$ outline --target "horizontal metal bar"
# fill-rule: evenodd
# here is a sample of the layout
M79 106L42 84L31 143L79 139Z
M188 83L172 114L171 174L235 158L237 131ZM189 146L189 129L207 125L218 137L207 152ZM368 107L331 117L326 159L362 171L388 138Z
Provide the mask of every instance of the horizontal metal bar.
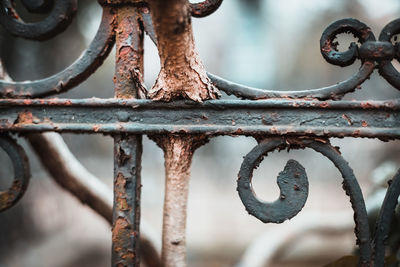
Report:
M274 99L253 101L247 100L215 100L199 103L180 101L167 103L144 100L106 99L90 98L92 99L0 99L0 131L23 132L40 131L99 133L110 134L123 132L143 134L160 134L167 133L190 134L225 135L300 135L334 137L343 137L347 136L389 139L400 139L400 100L382 101L319 101Z

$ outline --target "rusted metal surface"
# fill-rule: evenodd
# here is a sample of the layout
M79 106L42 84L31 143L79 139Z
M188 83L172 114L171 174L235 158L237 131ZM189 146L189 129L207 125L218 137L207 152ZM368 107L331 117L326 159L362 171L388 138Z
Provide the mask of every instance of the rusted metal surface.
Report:
M139 240L140 210L141 176L140 178L142 146L141 136L131 136L119 135L114 138L114 199L113 220L112 241L113 245L112 250L112 266L139 266Z
M239 195L248 212L264 222L279 223L296 215L304 206L308 192L308 182L304 168L296 161L290 160L277 179L281 192L279 199L272 203L265 203L257 199L251 187L251 179L253 170L270 150L287 148L294 149L311 148L327 157L336 166L343 176L343 187L351 202L354 212L356 237L360 250L360 266L384 266L385 242L389 233L390 223L400 192L400 173L395 175L388 190L377 225L375 237L371 238L363 196L353 171L337 149L329 145L329 137L358 137L379 138L383 140L400 139L400 98L384 101L336 101L361 86L375 70L395 88L400 89L400 73L393 67L392 60L400 60L400 45L392 40L395 35L400 34L400 18L384 26L377 41L371 30L366 24L354 19L345 19L334 22L325 29L320 40L320 50L326 62L343 67L360 60L362 66L352 77L334 85L315 89L286 91L264 90L230 82L210 73L206 74L218 89L246 100L211 100L200 103L179 100L168 103L132 98L146 98L147 92L143 84L143 31L147 33L157 46L157 39L151 12L145 0L100 0L103 10L103 17L95 38L80 58L64 70L50 77L36 81L14 82L0 80L0 145L7 153L15 165L15 181L9 191L0 193L0 211L15 204L26 189L29 179L29 168L24 151L6 134L10 132L21 134L46 131L103 134L113 135L115 142L114 194L112 266L139 266L139 238L142 135L166 134L181 137L200 133L205 139L220 135L244 135L256 137L260 142L245 158L239 173L238 186ZM6 30L19 37L38 40L48 39L63 31L70 23L76 10L76 0L57 1L53 0L32 1L22 0L23 5L31 12L48 14L46 19L33 23L27 23L20 19L11 0L5 0L0 2L0 23ZM100 66L113 46L116 37L115 99L30 99L58 94L77 86ZM199 3L190 3L191 17L204 17L216 11L223 0L207 0ZM351 33L358 39L358 43L352 43L347 51L339 52L336 37L342 33Z
M148 5L146 1L144 0L98 0L98 2L102 5L109 5L115 7L127 6L136 7L147 7Z
M0 100L0 131L27 132L34 131L38 132L45 131L98 133L109 134L122 132L140 134L157 134L170 133L220 135L226 134L233 135L285 135L283 134L334 137L344 137L348 136L390 139L400 138L400 100L386 101L343 101L269 100L252 101L244 100L215 100L202 103L196 103L185 101L177 101L170 103L154 102L147 100L123 99L67 99L13 100ZM32 119L21 122L19 116L28 116Z
M144 34L141 23L141 18L137 12L132 12L132 6L122 7L117 9L117 24L118 26L116 30L116 61L114 83L115 81L115 98L145 98L146 91L143 84L143 55L144 51L143 46L143 40Z
M12 184L7 191L0 192L0 212L1 212L15 205L21 198L24 194L28 186L30 178L30 170L29 166L28 159L22 147L17 144L16 141L7 135L1 133L0 138L0 146L7 154L11 161L13 165L14 173L14 178Z
M114 136L114 198L112 232L112 266L119 267L140 265L139 243L140 233L140 211L141 177L142 135L129 135L116 132ZM125 99L142 97L144 95L143 76L143 32L139 15L135 7L129 5L127 6L120 6L116 11L116 61L114 83L115 81L115 97ZM124 112L120 111L118 115L121 120L126 120Z

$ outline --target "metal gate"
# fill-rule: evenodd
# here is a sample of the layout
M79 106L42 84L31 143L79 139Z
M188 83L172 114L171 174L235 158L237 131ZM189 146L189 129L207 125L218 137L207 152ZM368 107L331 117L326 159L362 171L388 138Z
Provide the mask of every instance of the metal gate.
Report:
M11 135L25 136L46 132L104 134L114 137L114 203L112 219L112 266L139 266L140 211L142 135L149 135L171 158L166 157L167 176L178 177L183 173L189 176L190 161L195 149L214 137L222 135L244 135L256 138L259 144L245 156L238 175L237 190L247 212L265 223L280 223L295 216L304 207L308 194L308 181L303 166L291 159L277 178L281 196L273 203L264 203L256 197L252 188L253 171L267 153L277 150L311 148L331 160L343 176L343 189L350 199L354 213L356 239L360 250L359 266L384 266L385 242L400 193L400 170L392 179L384 200L376 226L375 236L371 236L363 194L351 167L341 155L338 148L330 144L330 137L378 138L383 141L400 139L400 100L374 101L342 101L342 97L358 88L375 70L396 89L400 89L400 73L392 66L391 60L400 60L400 45L392 40L395 35L400 34L400 19L387 23L377 39L366 24L354 19L343 19L334 22L325 29L320 40L320 51L328 63L344 67L361 60L361 67L353 76L332 86L301 91L272 91L254 88L234 83L207 72L198 71L200 79L209 86L206 96L193 95L178 84L181 78L176 79L173 85L162 85L170 74L167 69L157 80L158 89L148 92L143 87L143 36L146 32L158 47L161 58L163 51L185 49L179 35L191 33L190 16L203 17L213 13L221 4L223 0L208 0L195 4L184 1L98 0L103 10L101 24L91 44L73 64L53 76L35 81L16 82L3 78L7 75L1 71L0 92L0 145L12 161L15 170L14 181L9 190L0 193L0 211L5 210L15 205L27 189L30 176L28 160L23 150ZM37 40L46 40L58 34L69 26L77 7L77 0L35 1L22 1L31 12L51 12L44 20L26 24L18 15L12 0L2 0L0 6L0 23L9 32L19 37ZM74 88L97 70L115 44L117 49L115 65L115 99L69 99L47 98ZM339 52L335 40L340 33L351 33L359 39L359 44L352 43L347 51ZM163 248L172 250L171 258L183 256L173 251L184 249L184 236L181 240L166 240ZM185 214L187 195L177 193L170 198L180 204L176 217ZM162 264L169 266L181 266L183 260L170 259L164 254ZM218 90L236 96L238 100L218 100ZM88 199L88 204L106 218L112 217ZM190 13L183 22L173 16L183 10ZM174 144L184 151L183 156L173 155ZM164 226L170 230L178 226L165 219ZM168 32L167 23L176 25L172 32ZM191 54L186 60L191 64L191 55L196 61L197 54ZM161 92L173 86L177 91ZM164 57L165 68L172 68ZM169 46L176 36L176 43ZM178 100L183 97L192 100ZM178 10L183 5L186 9Z

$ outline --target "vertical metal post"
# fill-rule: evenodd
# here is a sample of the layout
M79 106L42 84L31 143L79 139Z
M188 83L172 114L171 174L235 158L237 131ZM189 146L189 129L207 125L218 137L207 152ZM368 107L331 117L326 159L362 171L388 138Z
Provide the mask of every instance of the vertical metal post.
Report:
M114 136L114 197L113 218L112 241L112 266L140 266L140 261L139 256L140 212L141 176L142 135L128 135L122 133ZM115 97L120 98L136 98L140 95L139 91L142 87L143 59L143 32L136 7L127 4L117 7L116 50L115 93ZM117 115L122 127L124 122L129 121L129 115L122 112Z
M121 135L114 136L114 200L113 219L112 242L112 266L139 266L140 261L139 257L140 209L141 177L140 174L141 169L142 139L140 135L131 135L127 136Z

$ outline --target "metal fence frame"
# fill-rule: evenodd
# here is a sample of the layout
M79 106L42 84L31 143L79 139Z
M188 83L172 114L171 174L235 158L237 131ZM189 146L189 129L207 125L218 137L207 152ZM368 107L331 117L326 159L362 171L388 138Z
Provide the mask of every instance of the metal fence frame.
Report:
M126 66L132 63L132 58L139 55L135 52L116 61L116 99L54 99L42 97L53 96L73 88L90 76L101 64L108 55L115 42L116 31L125 25L114 20L115 10L124 8L137 16L136 25L128 29L127 37L118 37L116 46L129 45L138 51L143 49L141 28L156 42L155 34L149 10L143 1L131 1L127 4L120 1L99 1L103 9L103 17L96 36L80 58L64 70L50 77L34 81L17 82L0 80L0 145L10 157L14 165L15 175L13 184L8 191L0 193L0 211L6 210L16 204L26 191L30 175L28 160L23 150L10 135L47 132L104 134L113 136L115 143L114 198L113 227L113 266L135 266L139 265L138 240L139 239L142 135L201 135L211 138L221 135L242 135L255 137L260 143L245 156L238 176L237 187L241 200L249 213L264 222L280 223L296 215L304 206L308 193L308 181L303 166L291 159L277 178L281 193L279 199L271 203L261 202L254 194L251 183L252 173L267 153L279 149L302 149L308 147L322 154L334 163L343 176L343 187L350 200L354 211L355 233L360 250L359 261L360 266L384 266L385 242L400 192L400 170L391 181L376 226L375 236L371 236L364 199L361 190L350 166L341 155L338 148L330 144L329 137L358 137L377 138L384 141L400 139L400 99L384 101L340 101L344 95L357 89L375 70L395 88L400 89L400 74L392 65L391 60L400 60L400 46L391 39L400 32L400 19L394 20L384 27L377 40L367 25L355 19L344 19L334 22L325 29L320 40L321 53L329 63L344 67L361 60L361 68L349 79L328 87L299 91L272 91L248 87L228 81L209 73L209 77L216 87L230 95L236 95L240 100L212 100L199 103L188 101L157 102L144 99L121 99L118 94L118 84L126 82ZM19 37L37 40L46 40L63 31L70 23L77 7L74 0L54 1L52 10L48 5L35 6L34 2L23 1L32 12L51 12L45 20L34 23L25 23L19 18L11 0L3 0L0 5L0 23L9 32ZM192 5L192 16L206 16L216 10L222 1L208 1ZM359 44L352 43L347 51L338 52L335 37L341 33L351 33L359 39ZM138 94L140 79L133 86L134 94Z

